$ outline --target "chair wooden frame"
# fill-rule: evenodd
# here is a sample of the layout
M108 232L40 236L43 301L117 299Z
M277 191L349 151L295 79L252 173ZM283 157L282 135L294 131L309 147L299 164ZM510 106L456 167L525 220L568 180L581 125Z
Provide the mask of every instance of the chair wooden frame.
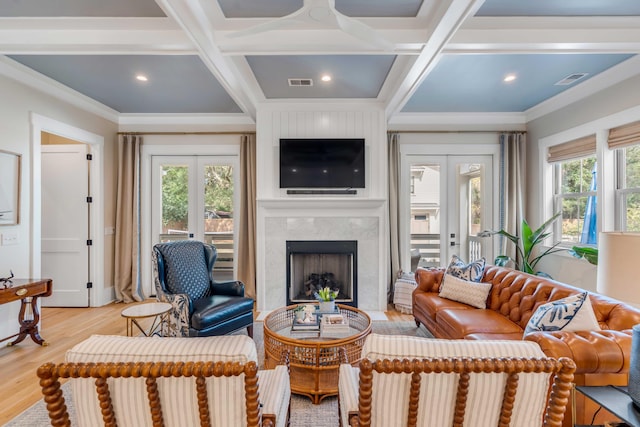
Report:
M244 384L246 403L247 427L256 427L260 425L270 427L275 425L272 417L262 418L258 392L258 368L256 363L252 361L245 364L234 362L168 362L92 363L65 363L59 364L47 363L39 367L37 372L51 422L54 426L72 426L60 384L60 378L95 378L96 390L102 411L102 415L105 427L116 427L116 419L107 381L108 378L146 378L146 386L149 408L154 427L164 427L162 408L157 386L157 379L164 377L194 377L196 386L200 423L201 427L207 427L211 425L206 384L206 379L210 377L227 377L244 375Z
M349 414L349 423L351 427L371 427L373 372L384 374L412 374L411 379L407 427L415 427L417 423L420 393L421 374L438 373L455 373L459 376L452 427L463 426L471 373L505 373L509 376L506 381L498 427L509 427L518 384L518 373L547 373L553 375L550 391L542 426L547 427L561 427L566 407L569 403L576 364L571 359L562 357L558 359L549 358L434 358L419 360L408 360L388 359L373 361L364 358L360 363L359 386L359 412Z

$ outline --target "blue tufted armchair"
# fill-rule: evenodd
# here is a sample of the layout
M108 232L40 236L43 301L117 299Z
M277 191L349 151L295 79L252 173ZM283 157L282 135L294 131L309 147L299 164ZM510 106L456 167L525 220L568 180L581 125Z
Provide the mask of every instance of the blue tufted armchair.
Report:
M213 267L217 257L217 249L212 245L190 240L156 244L153 248L153 265L155 286L158 300L172 304L170 336L201 336L224 335L246 327L249 336L253 337L253 312L254 300L244 296L244 285L241 281L217 282L213 279Z

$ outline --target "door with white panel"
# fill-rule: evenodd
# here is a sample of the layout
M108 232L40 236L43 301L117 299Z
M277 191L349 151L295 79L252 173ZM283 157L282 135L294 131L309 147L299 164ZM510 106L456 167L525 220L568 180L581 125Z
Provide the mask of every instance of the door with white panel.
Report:
M71 307L89 307L89 290L88 285L91 281L89 263L90 224L88 198L90 194L89 163L87 156L89 148L85 143L59 145L42 145L41 150L42 189L41 194L42 229L41 234L41 271L42 277L52 278L54 283L52 296L41 300L43 306Z
M489 258L493 254L492 239L477 236L481 231L491 229L493 222L493 159L491 155L468 156L448 155L433 156L423 155L410 155L402 158L401 171L406 175L400 181L400 202L401 226L400 245L406 255L413 249L419 249L421 258L418 266L427 267L446 266L453 254L457 255L467 262L483 257ZM402 259L409 260L408 255Z

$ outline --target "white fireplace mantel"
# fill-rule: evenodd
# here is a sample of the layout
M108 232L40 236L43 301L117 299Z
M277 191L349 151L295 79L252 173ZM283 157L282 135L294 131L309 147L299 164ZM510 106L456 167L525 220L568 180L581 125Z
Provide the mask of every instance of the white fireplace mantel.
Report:
M263 198L257 200L257 211L258 239L257 252L258 310L265 311L276 309L286 303L286 241L291 240L354 240L358 242L358 307L365 310L382 311L386 310L387 272L388 246L386 214L387 200L382 198L312 197L295 197Z
M335 209L377 209L383 207L386 203L386 199L361 198L331 197L325 197L319 196L317 197L299 197L279 198L257 199L257 203L259 207L271 210L280 209L284 209L288 210L295 209L326 209L330 210Z

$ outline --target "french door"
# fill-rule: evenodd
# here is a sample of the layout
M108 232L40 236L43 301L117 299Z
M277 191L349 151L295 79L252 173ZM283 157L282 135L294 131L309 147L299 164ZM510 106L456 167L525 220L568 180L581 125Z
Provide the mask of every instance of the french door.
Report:
M152 191L151 196L152 216L152 230L151 234L152 244L156 243L191 239L213 244L219 250L214 272L216 280L225 280L235 278L236 262L235 252L237 241L234 224L234 214L239 206L238 177L238 158L234 156L152 156Z
M457 255L467 262L483 257L492 260L493 252L492 239L488 237L478 237L479 232L493 229L493 206L494 196L493 155L464 156L460 155L409 155L402 157L400 170L405 174L400 180L400 243L404 257L401 257L404 271L409 271L409 254L411 250L418 250L420 254L419 266L426 267L446 266L453 254Z

